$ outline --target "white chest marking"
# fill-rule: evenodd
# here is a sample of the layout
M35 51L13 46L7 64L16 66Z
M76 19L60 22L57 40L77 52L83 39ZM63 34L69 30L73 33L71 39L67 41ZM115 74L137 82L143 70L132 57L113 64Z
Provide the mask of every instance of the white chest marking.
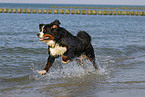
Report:
M55 45L55 41L51 40L48 40L46 41L47 45L48 45L52 47L56 46Z
M56 46L53 48L48 49L50 50L50 54L53 56L62 55L68 50L66 49L68 48L64 47L58 45L54 45Z

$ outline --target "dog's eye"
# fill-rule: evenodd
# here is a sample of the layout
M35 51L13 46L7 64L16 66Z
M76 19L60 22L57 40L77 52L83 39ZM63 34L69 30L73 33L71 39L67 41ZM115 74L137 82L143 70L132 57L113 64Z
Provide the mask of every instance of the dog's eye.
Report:
M43 32L46 32L46 29L43 28Z

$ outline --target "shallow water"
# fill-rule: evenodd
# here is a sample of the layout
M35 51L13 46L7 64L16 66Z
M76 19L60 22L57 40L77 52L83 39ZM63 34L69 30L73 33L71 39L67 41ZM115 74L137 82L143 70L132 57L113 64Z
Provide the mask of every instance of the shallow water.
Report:
M0 54L0 97L41 97L39 96L49 97L59 96L66 97L124 97L143 97L145 94L145 56L145 17L141 17L139 16L135 17L133 16L129 17L123 16L122 17L116 16L98 16L66 15L25 14L0 14ZM87 59L85 62L83 67L78 65L76 61L71 62L67 64L63 64L61 61L61 58L58 58L53 65L48 73L44 76L38 74L38 72L44 68L46 63L47 56L47 47L46 43L41 43L36 36L37 32L39 32L38 25L41 23L49 23L55 20L55 19L59 19L61 22L61 26L65 28L69 31L74 35L81 30L88 32L92 38L92 43L95 50L96 59L100 70L95 71L91 63Z

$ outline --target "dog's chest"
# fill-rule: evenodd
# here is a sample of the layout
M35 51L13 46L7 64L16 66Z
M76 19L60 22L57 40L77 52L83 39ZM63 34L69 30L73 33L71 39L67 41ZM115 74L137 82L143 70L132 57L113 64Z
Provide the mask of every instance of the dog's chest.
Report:
M66 47L61 47L63 46L56 45L56 46L52 48L51 46L49 50L50 51L50 55L55 56L59 55L63 55L66 51L67 50Z
M66 47L58 46L60 45L56 43L55 45L55 42L53 40L52 41L48 41L47 44L52 47L49 48L50 54L50 55L54 56L63 55L67 50L67 48Z

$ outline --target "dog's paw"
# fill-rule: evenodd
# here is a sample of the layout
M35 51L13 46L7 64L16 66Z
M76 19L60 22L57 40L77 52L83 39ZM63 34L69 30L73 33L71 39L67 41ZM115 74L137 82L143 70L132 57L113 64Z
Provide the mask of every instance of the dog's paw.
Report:
M46 70L41 70L43 71L39 71L39 74L44 75L46 74Z
M66 64L71 60L64 61L62 60L63 63Z
M62 54L62 62L66 64L66 62L67 64L70 60L69 61L67 56L63 56Z

